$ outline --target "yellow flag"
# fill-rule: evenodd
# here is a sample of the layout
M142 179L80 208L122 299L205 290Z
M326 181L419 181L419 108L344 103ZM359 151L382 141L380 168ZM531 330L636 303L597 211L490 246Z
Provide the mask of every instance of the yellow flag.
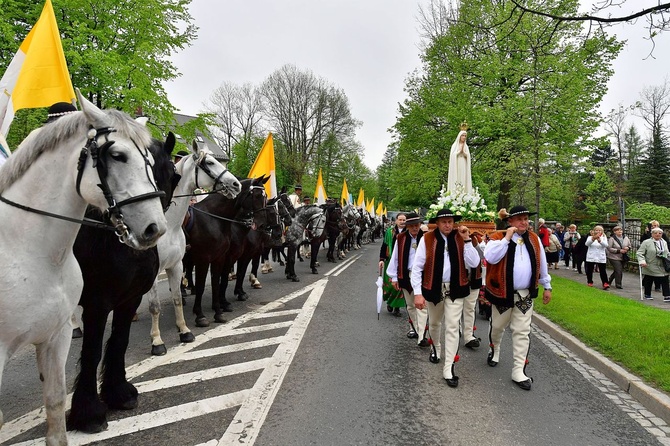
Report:
M358 197L357 202L357 207L363 207L365 203L364 192L362 188L360 188Z
M343 180L343 185L341 195L341 206L345 207L344 206L349 203L349 194L346 179Z
M16 110L24 108L33 108L48 107L57 102L73 102L75 96L61 43L60 36L51 0L46 1L40 17L27 36L7 68L0 82L0 133L6 136Z
M381 216L383 213L383 202L380 201L375 211L377 216Z
M372 216L376 216L374 214L374 198L372 198L368 204L368 205L366 209L368 213L369 212Z
M384 208L383 214L384 216L388 217L386 205Z
M320 167L315 191L314 195L315 201L317 205L325 204L328 196L325 190L322 177L322 171Z
M263 175L271 177L264 185L266 190L267 195L270 199L277 196L276 174L274 150L272 133L269 133L249 173L248 178L256 178Z

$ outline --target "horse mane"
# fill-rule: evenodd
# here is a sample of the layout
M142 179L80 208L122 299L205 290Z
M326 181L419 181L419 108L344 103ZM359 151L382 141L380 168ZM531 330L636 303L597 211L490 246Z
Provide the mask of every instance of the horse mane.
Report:
M65 142L78 136L85 138L90 126L88 119L83 112L77 112L65 116L34 131L24 140L3 165L0 171L0 194L4 191L22 176L42 154L52 151L63 146ZM116 132L134 141L140 147L147 147L151 142L151 135L145 126L132 120L126 113L116 110L103 110L107 117L107 125L116 129Z

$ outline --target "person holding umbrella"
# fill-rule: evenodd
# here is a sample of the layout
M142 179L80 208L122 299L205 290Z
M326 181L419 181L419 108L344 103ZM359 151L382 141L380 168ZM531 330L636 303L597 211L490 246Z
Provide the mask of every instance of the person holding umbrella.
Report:
M425 328L427 320L427 313L426 309L417 310L415 306L410 276L418 243L424 234L420 227L422 222L418 214L411 212L406 215L405 230L398 234L387 269L387 273L394 288L402 291L406 303L410 329L406 336L411 339L419 339L418 344L421 348L429 345L425 335Z
M532 379L525 374L530 343L530 332L533 309L533 301L538 295L538 284L544 288L543 303L548 304L551 299L551 277L549 276L544 247L538 235L528 230L530 213L524 206L514 206L508 213L506 209L499 210L499 217L509 225L507 230L494 233L485 248L484 254L487 264L485 296L493 306L489 334L490 349L486 360L489 366L494 367L498 364L502 339L505 328L509 326L512 333L513 355L512 381L524 390L531 390Z
M440 334L443 318L445 322L445 360L443 370L443 377L449 387L458 387L459 377L454 374L454 364L458 361L459 333L460 322L463 312L464 300L470 293L468 268L476 268L480 263L480 257L472 242L469 230L466 226L460 226L456 231L454 223L460 220L461 216L455 214L449 209L445 208L438 211L436 217L430 220L431 223L437 223L437 227L423 236L419 242L411 273L411 283L415 297L415 307L419 310L427 309L429 321L429 342L432 346L430 361L437 364L440 360L441 350Z

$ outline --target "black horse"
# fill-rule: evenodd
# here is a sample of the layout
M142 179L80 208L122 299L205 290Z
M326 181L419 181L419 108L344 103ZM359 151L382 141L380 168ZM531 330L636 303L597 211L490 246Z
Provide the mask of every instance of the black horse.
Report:
M227 286L227 273L230 269L228 259L232 254L229 248L242 244L251 228L264 228L268 216L263 210L266 206L267 198L263 184L268 181L269 177L241 180L242 192L234 199L229 199L217 194L211 195L193 206L193 215L187 236L190 245L189 256L195 268L195 299L193 311L196 316L195 324L199 327L208 327L210 322L203 312L201 304L208 270L211 264L212 307L215 321L221 323L226 322L222 313L233 311L231 305L225 298L225 286Z
M67 418L67 429L92 433L99 432L107 428L106 414L108 409L134 409L137 405L138 390L125 378L125 355L128 345L131 322L144 294L150 290L158 273L159 261L156 247L140 252L118 242L118 237L112 232L86 226L82 226L76 239L73 250L83 273L84 285L79 304L83 307L82 319L84 331L79 373L75 382L71 409ZM150 149L154 159L153 174L159 189L164 191L166 196L162 198L164 209L170 204L174 187L179 180L170 156L174 146L174 136L170 134L164 144L155 140ZM108 316L113 311L111 334L107 342L102 369L102 381L98 397L97 371L102 355L104 333ZM99 219L104 218L98 210L89 207L86 217Z
M268 223L265 230L252 230L248 234L244 245L240 251L240 256L237 260L237 266L236 273L237 275L234 293L238 300L242 301L247 300L248 296L243 287L246 274L249 263L252 263L251 273L256 277L260 260L263 255L268 256L271 248L282 245L283 228L290 225L292 221L290 214L281 196L274 198L268 202L268 208L273 207L277 211L268 213ZM270 220L274 213L278 218L274 220ZM289 200L284 192L287 201Z

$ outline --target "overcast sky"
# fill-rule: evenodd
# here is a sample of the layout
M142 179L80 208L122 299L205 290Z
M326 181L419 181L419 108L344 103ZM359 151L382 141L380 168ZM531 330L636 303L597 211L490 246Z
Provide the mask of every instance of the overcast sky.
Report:
M428 0L193 0L190 10L199 29L198 38L192 46L173 56L172 60L182 74L179 79L166 85L169 99L183 113L192 115L204 111L204 104L215 89L225 82L240 84L247 82L258 85L275 70L288 63L296 65L300 70L309 70L343 90L348 97L354 117L364 123L356 134L365 149L364 163L373 169L377 167L391 139L387 129L395 123L399 103L405 99L404 82L408 75L420 66L419 47L418 4L427 4ZM652 45L645 39L644 23L615 28L630 41L614 65L616 73L610 81L609 90L600 110L605 113L619 104L629 105L636 101L643 86L661 84L670 69L666 56L670 48L670 39L667 34L658 39L654 57L647 57ZM629 10L654 4L656 0L629 0Z

